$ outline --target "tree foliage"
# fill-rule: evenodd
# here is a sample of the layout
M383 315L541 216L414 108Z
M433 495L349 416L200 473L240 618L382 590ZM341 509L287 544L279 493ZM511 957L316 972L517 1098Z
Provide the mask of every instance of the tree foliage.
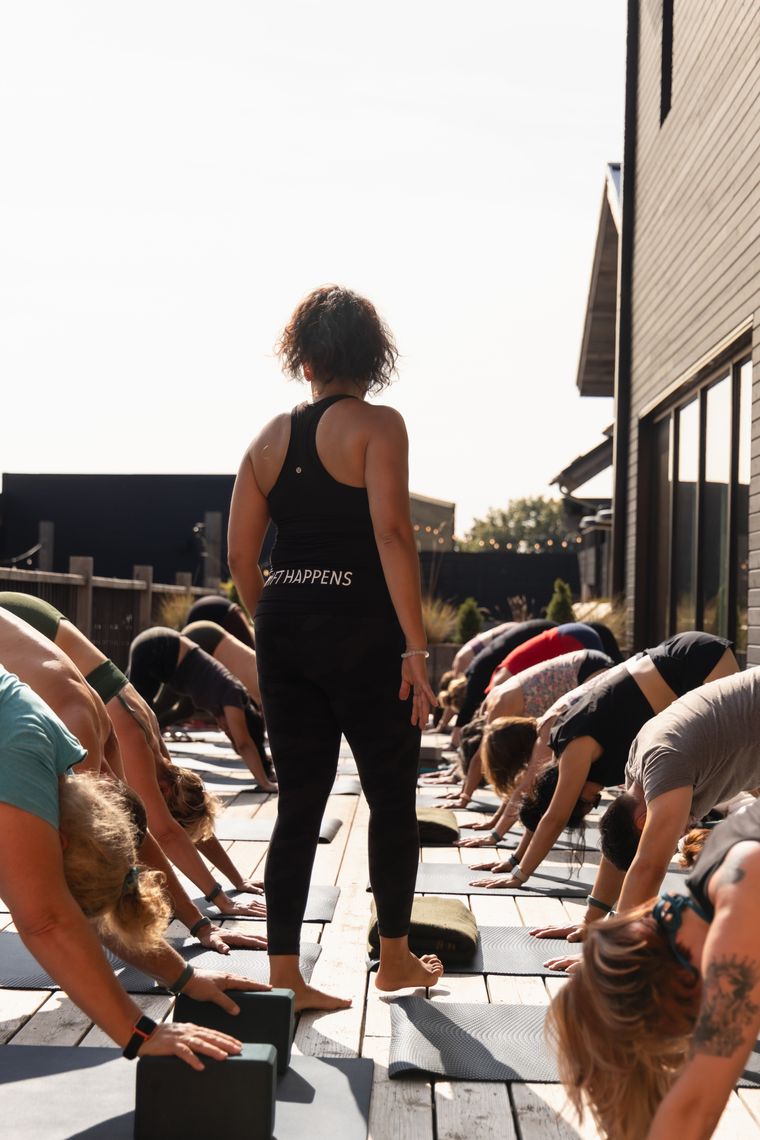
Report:
M564 624L575 620L572 602L572 593L569 584L561 578L557 578L554 583L554 591L546 612L547 619L554 621L558 624Z
M469 597L458 607L457 620L456 641L460 644L464 644L474 637L481 631L483 624L482 613L475 598Z
M474 520L472 527L460 544L462 550L475 551L498 548L502 549L510 543L513 549L525 551L534 549L537 542L544 548L547 544L561 546L562 541L573 541L576 531L565 521L562 501L558 499L548 499L542 496L511 499L505 508L489 508L485 518Z

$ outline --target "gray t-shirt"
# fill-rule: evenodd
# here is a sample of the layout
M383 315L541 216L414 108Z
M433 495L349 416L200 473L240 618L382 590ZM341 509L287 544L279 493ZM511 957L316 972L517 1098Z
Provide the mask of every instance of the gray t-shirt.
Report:
M754 668L706 684L684 695L642 727L632 744L626 768L626 783L635 781L642 786L647 804L669 790L693 786L692 818L701 819L718 803L742 791L760 785L760 668Z

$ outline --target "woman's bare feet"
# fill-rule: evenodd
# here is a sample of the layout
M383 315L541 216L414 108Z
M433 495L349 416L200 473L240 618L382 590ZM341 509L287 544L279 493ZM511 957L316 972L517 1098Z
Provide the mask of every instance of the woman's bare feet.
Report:
M376 988L385 992L411 987L417 988L422 987L428 988L437 984L444 972L443 965L438 957L431 954L418 957L408 950L404 957L394 957L392 962L381 961L375 980Z
M311 1009L325 1011L331 1011L349 1008L352 1003L351 999L344 999L321 991L307 984L300 972L299 959L297 955L272 955L270 959L270 982L273 987L292 989L295 995L295 1012Z

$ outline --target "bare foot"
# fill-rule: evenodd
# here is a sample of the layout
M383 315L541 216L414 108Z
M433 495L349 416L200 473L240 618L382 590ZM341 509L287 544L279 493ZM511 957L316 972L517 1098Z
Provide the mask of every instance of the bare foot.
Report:
M408 957L388 965L381 963L375 981L376 988L383 991L390 991L410 987L434 987L443 975L444 969L439 957L431 954L418 957L409 950Z
M343 999L326 993L304 983L295 990L295 1011L310 1010L334 1011L349 1008L352 1004L351 999Z

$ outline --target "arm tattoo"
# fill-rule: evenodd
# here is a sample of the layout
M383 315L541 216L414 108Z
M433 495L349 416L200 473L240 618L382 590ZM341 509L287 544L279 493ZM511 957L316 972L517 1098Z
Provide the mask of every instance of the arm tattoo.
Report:
M744 1031L755 1020L760 1008L749 996L760 978L760 968L755 960L748 958L739 959L734 955L711 961L704 978L700 1012L693 1039L693 1052L728 1058L743 1044Z

